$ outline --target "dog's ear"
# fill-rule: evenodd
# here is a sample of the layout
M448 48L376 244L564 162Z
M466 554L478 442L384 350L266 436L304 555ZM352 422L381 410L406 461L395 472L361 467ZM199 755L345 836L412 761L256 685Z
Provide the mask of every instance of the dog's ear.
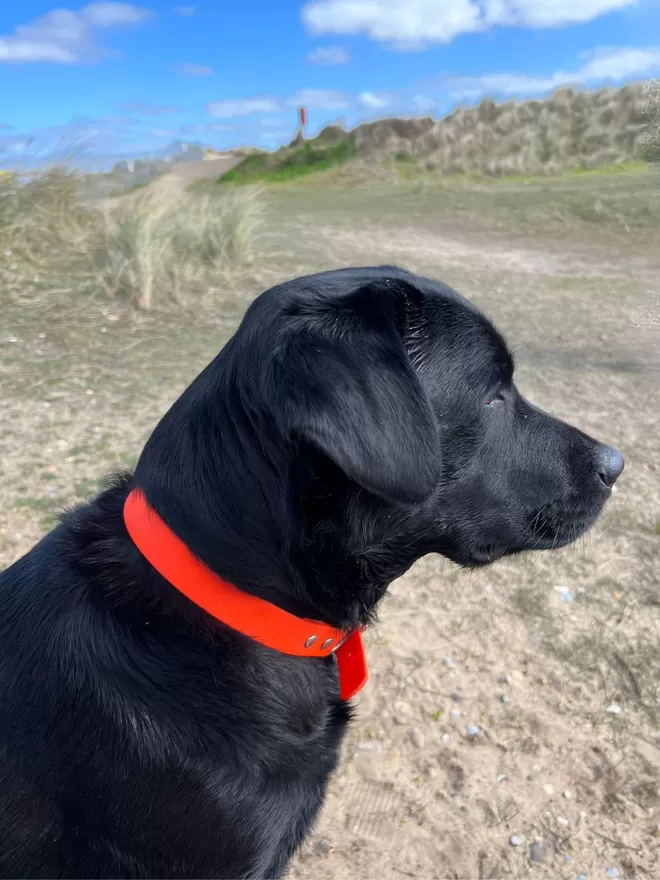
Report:
M270 393L275 405L276 417L284 434L310 443L337 464L348 476L369 491L388 500L398 502L419 502L430 496L440 479L441 458L437 422L402 339L408 310L400 295L373 283L345 296L305 303L292 309L274 363Z

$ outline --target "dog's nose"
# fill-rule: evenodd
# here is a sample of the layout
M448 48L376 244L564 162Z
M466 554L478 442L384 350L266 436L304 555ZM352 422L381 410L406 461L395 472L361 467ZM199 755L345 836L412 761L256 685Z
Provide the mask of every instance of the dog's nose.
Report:
M597 453L596 466L596 470L601 481L608 488L612 487L621 474L624 468L624 461L623 457L619 451L613 447L602 445Z

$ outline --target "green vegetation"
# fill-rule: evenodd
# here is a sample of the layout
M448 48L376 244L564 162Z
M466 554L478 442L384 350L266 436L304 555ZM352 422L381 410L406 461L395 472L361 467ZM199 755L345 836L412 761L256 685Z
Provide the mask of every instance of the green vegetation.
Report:
M329 169L345 163L356 156L355 140L351 134L334 143L328 144L317 138L292 147L286 147L272 154L267 153L248 156L239 164L221 176L218 182L227 183L241 183L258 181L269 182L279 182L292 180L311 173Z
M576 175L598 176L601 175L619 175L623 174L644 172L648 171L648 163L642 158L611 164L606 164L592 168L587 168L582 166L578 166L567 170L564 174L567 176Z
M498 177L486 177L475 175L456 175L452 178L446 178L457 183L463 181L506 185L520 183L542 183L551 187L553 183L560 183L568 181L577 176L581 177L596 178L604 176L613 176L645 173L649 171L649 163L641 158L628 161L602 165L591 168L580 166L571 167L556 173L551 176L540 174L515 174Z

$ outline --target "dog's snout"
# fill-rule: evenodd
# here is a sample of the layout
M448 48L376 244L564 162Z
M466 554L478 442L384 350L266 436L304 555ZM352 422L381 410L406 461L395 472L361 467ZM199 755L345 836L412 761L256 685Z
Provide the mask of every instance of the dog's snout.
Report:
M608 489L612 487L621 474L624 468L624 460L622 455L616 448L604 445L598 449L596 456L596 471L601 481Z

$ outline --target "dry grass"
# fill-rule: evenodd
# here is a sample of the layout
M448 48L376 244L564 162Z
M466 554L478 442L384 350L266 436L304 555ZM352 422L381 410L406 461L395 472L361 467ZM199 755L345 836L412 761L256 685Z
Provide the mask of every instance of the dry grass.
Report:
M660 162L660 80L648 82L646 90L646 113L648 120L648 126L644 136L643 149L643 154L648 162Z
M485 98L478 107L460 107L443 120L386 120L363 127L357 138L358 152L372 150L401 155L428 168L452 174L481 174L487 176L505 176L530 173L548 175L572 168L595 168L605 165L628 161L636 156L640 149L646 123L646 108L644 86L631 85L618 89L603 89L593 92L576 92L565 87L546 100L510 101L500 104Z
M545 100L509 101L498 104L486 97L477 107L459 107L444 118L402 118L382 119L360 125L349 133L336 126L329 126L305 145L307 151L325 150L338 141L350 145L357 158L372 168L380 162L385 168L394 161L407 167L407 172L435 171L445 175L467 175L489 177L506 177L531 174L549 176L571 169L587 170L626 163L638 157L645 144L649 118L649 85L633 84L618 89L606 88L591 92L578 92L564 87ZM300 143L295 142L266 158L268 162L283 167L301 151ZM256 177L266 160L248 162L231 172L236 179L248 177L251 169ZM335 164L346 161L349 151L342 151Z
M77 284L85 274L87 251L91 232L88 220L90 213L79 200L79 186L76 178L62 169L51 169L24 182L16 176L0 178L0 239L2 246L0 257L0 282L4 296L18 296L31 297L36 290L45 286L51 289L60 285L68 278L70 284Z
M98 204L84 200L83 182L75 175L62 169L51 169L22 181L15 178L0 179L0 283L4 297L35 300L58 289L92 293L100 291L110 297L121 297L144 311L174 303L180 304L210 292L244 270L251 263L263 209L260 192L254 188L232 189L212 198L208 194L191 192L184 195L166 186L156 186L123 198Z

